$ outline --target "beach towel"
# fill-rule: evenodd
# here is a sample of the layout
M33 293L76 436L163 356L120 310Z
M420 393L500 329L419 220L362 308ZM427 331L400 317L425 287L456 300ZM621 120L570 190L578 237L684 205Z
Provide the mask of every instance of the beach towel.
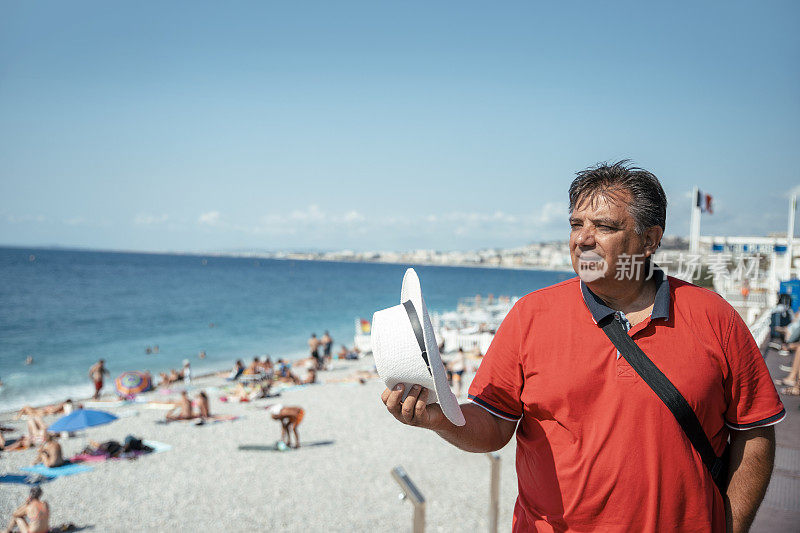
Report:
M41 464L27 467L22 467L21 470L38 474L50 477L58 477L71 475L92 470L93 468L88 466L75 464L69 464L53 468L49 468Z
M0 477L0 483L13 484L36 485L50 481L54 478L51 477L43 476L36 474L30 474L26 475L18 474L6 474L1 476Z

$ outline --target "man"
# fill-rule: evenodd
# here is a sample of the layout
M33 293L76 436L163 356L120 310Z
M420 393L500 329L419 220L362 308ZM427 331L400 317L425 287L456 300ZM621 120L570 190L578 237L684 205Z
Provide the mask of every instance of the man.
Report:
M389 411L403 423L431 429L464 451L487 452L502 448L516 431L519 493L514 512L513 531L674 531L747 531L764 496L774 460L774 425L785 415L759 350L738 313L714 293L647 268L664 232L667 199L655 175L622 162L581 171L570 187L570 250L574 270L584 275L529 294L516 304L497 332L468 392L473 404L461 406L467 423L459 428L448 421L436 403L426 407L428 392L415 384L402 404L403 385L381 395ZM728 489L721 491L673 415L615 348L598 324L613 315L630 324L629 335L692 406L718 457L731 437ZM640 273L618 276L636 256L644 265ZM585 263L602 269L583 268Z
M281 439L287 446L296 448L300 447L299 437L297 427L301 422L304 417L305 412L301 407L293 406L288 406L284 407L281 403L268 408L272 419L280 421L282 426ZM292 431L295 437L295 446L291 445L290 431Z
M100 392L103 386L104 375L108 375L109 371L104 366L104 360L102 358L89 369L89 376L93 381L95 388L95 392L92 399L98 400L100 396Z
M36 486L30 490L29 496L23 504L18 509L13 512L11 520L6 530L6 533L11 533L15 526L19 529L21 533L47 533L49 530L49 507L47 503L41 500L42 490L40 487Z
M321 339L321 343L323 348L323 355L325 364L330 364L332 355L331 353L332 349L333 340L327 329Z
M193 410L191 401L186 390L182 390L178 406L169 411L165 416L166 422L177 420L188 420L193 418ZM178 410L177 414L174 412Z
M45 440L38 450L37 456L33 464L41 463L48 468L52 468L64 465L62 449L60 445L57 441L54 434L50 433L46 433Z
M309 348L311 357L313 357L316 362L317 369L322 369L322 361L319 353L319 349L321 342L317 337L315 333L312 333L308 341Z

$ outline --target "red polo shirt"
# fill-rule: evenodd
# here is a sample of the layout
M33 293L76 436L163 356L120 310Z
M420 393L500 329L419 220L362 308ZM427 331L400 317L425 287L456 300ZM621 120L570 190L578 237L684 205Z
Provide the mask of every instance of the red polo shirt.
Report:
M725 515L722 498L702 461L670 411L624 359L596 323L609 309L576 278L529 294L517 302L500 327L469 390L469 399L497 416L518 421L516 464L520 491L514 511L514 531L725 531ZM724 450L730 429L745 429L777 423L786 415L757 345L738 313L717 294L671 277L660 275L653 313L628 333L681 393L696 413L718 455Z

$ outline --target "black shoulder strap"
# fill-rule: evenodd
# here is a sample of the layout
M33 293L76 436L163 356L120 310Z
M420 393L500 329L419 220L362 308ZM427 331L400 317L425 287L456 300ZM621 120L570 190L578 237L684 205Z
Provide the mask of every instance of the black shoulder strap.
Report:
M726 467L724 459L717 456L696 415L685 399L670 381L629 336L617 313L601 322L601 326L604 332L633 368L658 396L672 413L695 449L698 452L717 486L722 487L726 482Z

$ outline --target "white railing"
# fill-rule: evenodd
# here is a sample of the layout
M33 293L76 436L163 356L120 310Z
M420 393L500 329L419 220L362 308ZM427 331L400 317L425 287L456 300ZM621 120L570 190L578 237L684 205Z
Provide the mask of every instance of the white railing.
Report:
M771 322L773 309L769 307L764 309L760 316L749 326L752 334L758 346L761 347L768 339L771 328Z

